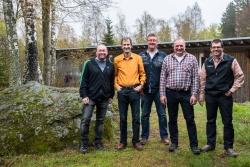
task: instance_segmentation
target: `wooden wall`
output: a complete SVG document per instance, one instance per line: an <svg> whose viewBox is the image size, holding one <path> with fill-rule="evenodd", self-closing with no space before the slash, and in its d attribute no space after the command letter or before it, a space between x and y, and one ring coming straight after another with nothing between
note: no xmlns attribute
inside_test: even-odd
<svg viewBox="0 0 250 167"><path fill-rule="evenodd" d="M69 85L75 87L79 87L79 81L82 64L85 60L94 55L94 49L88 50L90 51L77 50L77 52L73 50L66 52L65 52L63 57L71 57L67 59L62 59L62 55L61 57L57 64L57 74L59 77L58 81L56 86L65 86L63 77L64 78L68 71L72 74L72 83ZM239 46L233 47L235 46L225 46L224 51L229 54L235 57L239 63L244 73L245 77L245 82L242 88L239 89L234 96L234 100L237 102L241 102L250 101L250 46L239 47ZM195 55L199 61L199 56L203 54L205 57L209 56L210 52L209 47L196 47L194 48L187 48L187 51ZM117 50L112 50L112 48L109 52L109 55L113 55L112 56L111 60L117 55L122 53L121 49ZM135 53L139 53L147 48L143 45L141 48L136 47L138 48L131 49ZM172 52L172 48L159 48L164 51L168 54ZM57 54L59 53L61 52L57 52Z"/></svg>
<svg viewBox="0 0 250 167"><path fill-rule="evenodd" d="M248 101L250 100L250 50L241 49L241 50L236 51L232 51L231 54L236 58L240 65L244 73L245 79L244 85L238 90L234 96L235 97L235 101L239 102L243 102Z"/></svg>

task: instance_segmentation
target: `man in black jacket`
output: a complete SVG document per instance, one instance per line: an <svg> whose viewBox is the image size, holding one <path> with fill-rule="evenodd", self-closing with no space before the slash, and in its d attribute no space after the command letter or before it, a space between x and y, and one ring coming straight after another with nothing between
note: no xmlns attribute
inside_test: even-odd
<svg viewBox="0 0 250 167"><path fill-rule="evenodd" d="M233 97L232 98L233 93L241 87L244 82L244 75L242 70L236 59L234 57L224 53L223 50L223 42L219 39L214 39L211 44L211 56L205 61L200 73L200 94L199 101L202 106L204 101L206 101L207 119L206 128L207 140L207 144L202 149L203 152L206 152L214 150L216 145L216 125L217 111L219 107L222 120L224 127L223 133L224 145L225 152L228 156L235 157L238 155L233 149L234 137L234 132L232 120Z"/></svg>
<svg viewBox="0 0 250 167"><path fill-rule="evenodd" d="M80 89L80 96L84 105L82 113L83 117L81 123L81 142L80 152L85 154L88 150L88 139L89 127L93 111L96 105L96 123L95 132L96 134L94 144L97 150L103 150L102 136L103 132L103 123L109 102L111 102L114 95L114 69L113 64L109 61L107 57L108 53L107 49L105 45L98 45L97 47L96 54L96 58L91 58L84 63L82 71Z"/></svg>

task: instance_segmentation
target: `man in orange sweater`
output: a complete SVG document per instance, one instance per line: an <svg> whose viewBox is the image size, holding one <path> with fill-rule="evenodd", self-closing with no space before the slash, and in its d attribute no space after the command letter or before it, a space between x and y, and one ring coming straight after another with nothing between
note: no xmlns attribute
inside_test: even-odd
<svg viewBox="0 0 250 167"><path fill-rule="evenodd" d="M115 88L117 89L118 97L118 105L120 117L120 142L117 147L118 150L124 149L127 145L127 122L128 106L131 105L132 117L132 122L133 136L132 141L133 145L136 150L142 150L143 146L141 145L139 140L140 128L140 92L145 82L146 78L143 64L141 56L131 52L132 42L131 38L126 37L121 40L121 45L123 53L114 58L115 76Z"/></svg>

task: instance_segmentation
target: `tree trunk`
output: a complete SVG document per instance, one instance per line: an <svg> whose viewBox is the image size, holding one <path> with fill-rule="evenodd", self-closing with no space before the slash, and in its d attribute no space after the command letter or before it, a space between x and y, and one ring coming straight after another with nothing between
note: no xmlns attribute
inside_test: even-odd
<svg viewBox="0 0 250 167"><path fill-rule="evenodd" d="M50 12L50 7L51 3L50 0L42 0L42 23L43 39L43 43L44 61L44 80L46 85L50 85L51 79L51 64L50 47Z"/></svg>
<svg viewBox="0 0 250 167"><path fill-rule="evenodd" d="M12 0L3 0L3 7L4 17L6 25L6 28L8 39L9 48L10 52L9 71L9 85L10 87L17 86L21 85L22 81L21 76L21 70L19 60L19 55L18 42L16 26L16 20L14 14Z"/></svg>
<svg viewBox="0 0 250 167"><path fill-rule="evenodd" d="M55 85L56 77L56 34L55 30L56 20L56 0L52 0L51 3L51 48L50 52L51 62L51 85Z"/></svg>
<svg viewBox="0 0 250 167"><path fill-rule="evenodd" d="M26 50L25 48L26 62L24 78L24 83L28 82L29 81L33 79L30 79L28 80L26 79L31 77L28 77L30 68L28 66L29 62L28 58L30 54L29 51L29 23L27 21L27 17L28 7L27 2L28 4L27 0L19 0L19 4L20 3L23 16L25 25L25 44ZM37 82L42 83L43 81L43 79L39 63L38 62L38 52L37 54L37 66L38 80L35 81L39 81ZM37 48L36 50L38 50Z"/></svg>
<svg viewBox="0 0 250 167"><path fill-rule="evenodd" d="M41 77L39 77L38 55L37 42L35 26L34 22L35 16L35 11L33 6L34 2L34 0L26 0L24 12L25 15L24 15L26 22L26 46L26 62L27 66L26 71L24 77L24 83L28 82L29 81L36 81L41 82Z"/></svg>

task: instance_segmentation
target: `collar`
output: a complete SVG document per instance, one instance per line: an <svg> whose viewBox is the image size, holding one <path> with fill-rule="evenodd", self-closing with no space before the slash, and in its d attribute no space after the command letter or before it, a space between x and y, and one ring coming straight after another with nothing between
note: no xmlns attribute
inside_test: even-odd
<svg viewBox="0 0 250 167"><path fill-rule="evenodd" d="M210 55L210 61L209 59L210 62L216 60L214 59L218 59L216 58L212 55ZM224 52L222 52L221 57L220 55L219 60L222 60L220 61L224 60Z"/></svg>
<svg viewBox="0 0 250 167"><path fill-rule="evenodd" d="M159 52L158 49L156 49L152 52L151 53L148 49L147 52L146 50L147 54L151 54L155 55L156 54Z"/></svg>
<svg viewBox="0 0 250 167"><path fill-rule="evenodd" d="M184 52L182 56L180 56L184 58L189 54L186 52ZM175 56L178 56L174 53L171 54L172 58L175 58Z"/></svg>
<svg viewBox="0 0 250 167"><path fill-rule="evenodd" d="M224 53L222 52L221 56L217 58L216 56L216 59L213 55L212 57L213 61L215 59L223 60L223 57Z"/></svg>
<svg viewBox="0 0 250 167"><path fill-rule="evenodd" d="M95 60L98 62L102 63L106 62L106 59L102 60L101 60L96 57Z"/></svg>
<svg viewBox="0 0 250 167"><path fill-rule="evenodd" d="M130 55L131 56L125 57L123 53L123 60L133 59L133 54L131 52Z"/></svg>

